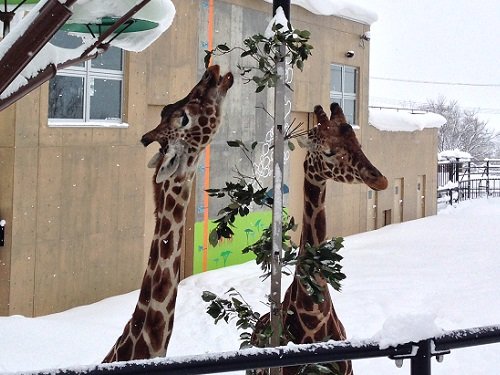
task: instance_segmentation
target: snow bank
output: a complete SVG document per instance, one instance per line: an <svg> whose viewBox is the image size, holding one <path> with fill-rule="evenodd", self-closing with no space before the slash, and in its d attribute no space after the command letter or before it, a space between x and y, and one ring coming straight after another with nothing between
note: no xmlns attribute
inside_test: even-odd
<svg viewBox="0 0 500 375"><path fill-rule="evenodd" d="M317 15L332 16L332 15L353 20L362 23L369 25L377 21L378 17L375 12L355 4L351 1L339 0L291 0L291 4L299 6ZM267 2L272 4L274 0L264 0Z"/></svg>
<svg viewBox="0 0 500 375"><path fill-rule="evenodd" d="M382 131L403 131L405 132L420 131L426 128L438 128L446 123L446 119L439 114L427 112L414 112L403 110L381 109L369 108L369 124Z"/></svg>

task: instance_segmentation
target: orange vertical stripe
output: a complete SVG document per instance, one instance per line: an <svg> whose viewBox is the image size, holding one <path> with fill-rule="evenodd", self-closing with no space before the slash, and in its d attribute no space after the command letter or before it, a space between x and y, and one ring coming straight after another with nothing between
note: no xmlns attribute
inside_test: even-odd
<svg viewBox="0 0 500 375"><path fill-rule="evenodd" d="M209 197L205 190L210 189L210 158L211 154L210 145L207 145L205 152L205 157L204 164L205 162L204 178L203 209L204 207L203 216L203 243L202 266L202 271L205 272L208 268L208 258L209 236ZM213 50L213 35L214 13L214 0L208 0L208 30L207 34L208 50Z"/></svg>

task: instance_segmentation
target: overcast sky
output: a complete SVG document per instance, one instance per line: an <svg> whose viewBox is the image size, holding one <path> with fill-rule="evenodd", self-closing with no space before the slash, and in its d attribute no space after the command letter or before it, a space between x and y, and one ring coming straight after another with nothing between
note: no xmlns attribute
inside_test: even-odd
<svg viewBox="0 0 500 375"><path fill-rule="evenodd" d="M481 119L488 120L490 125L500 131L500 39L499 35L500 15L500 0L399 0L351 0L353 2L375 11L379 18L372 26L370 77L370 105L396 105L400 102L423 102L443 96L457 101L465 109L479 109ZM413 83L376 79L381 78L466 84L468 85L450 85Z"/></svg>

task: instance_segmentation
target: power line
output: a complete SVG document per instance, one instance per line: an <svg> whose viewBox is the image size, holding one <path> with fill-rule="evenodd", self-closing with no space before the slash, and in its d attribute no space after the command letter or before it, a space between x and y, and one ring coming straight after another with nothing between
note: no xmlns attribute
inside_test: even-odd
<svg viewBox="0 0 500 375"><path fill-rule="evenodd" d="M462 86L466 86L487 87L500 87L500 83L475 83L453 82L436 81L424 80L414 80L394 78L384 77L377 77L371 76L370 78L372 79L390 81L402 82L409 83L432 84L441 85Z"/></svg>
<svg viewBox="0 0 500 375"><path fill-rule="evenodd" d="M375 103L368 106L372 107L391 106L391 105L401 109L417 109L428 104L427 102L416 101L410 100L403 100L392 98L374 96L370 96L370 103ZM458 103L459 106L462 110L475 111L480 114L491 114L496 115L500 114L500 108L494 108L463 106ZM383 103L380 105L377 103Z"/></svg>

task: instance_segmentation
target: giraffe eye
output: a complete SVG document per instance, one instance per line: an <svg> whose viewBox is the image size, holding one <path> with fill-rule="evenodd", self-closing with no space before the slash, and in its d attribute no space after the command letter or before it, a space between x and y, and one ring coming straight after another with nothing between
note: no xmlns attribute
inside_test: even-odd
<svg viewBox="0 0 500 375"><path fill-rule="evenodd" d="M336 153L336 151L335 150L331 150L328 152L323 152L324 156L329 157L331 157L335 155Z"/></svg>
<svg viewBox="0 0 500 375"><path fill-rule="evenodd" d="M187 116L185 112L184 111L181 121L181 126L184 127L188 125L189 121L190 121L188 116Z"/></svg>

